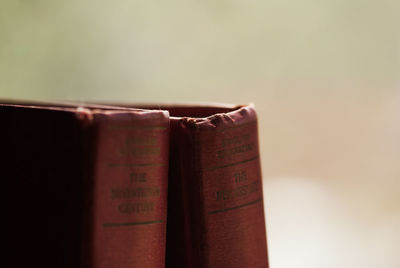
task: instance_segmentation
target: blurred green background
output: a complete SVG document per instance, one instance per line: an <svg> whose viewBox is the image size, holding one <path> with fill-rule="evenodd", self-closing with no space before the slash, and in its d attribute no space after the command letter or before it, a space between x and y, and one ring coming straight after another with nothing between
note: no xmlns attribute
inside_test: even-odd
<svg viewBox="0 0 400 268"><path fill-rule="evenodd" d="M259 114L269 249L272 268L353 268L400 267L399 249L400 239L400 2L396 0L270 0L165 1L91 0L50 1L0 0L0 97L39 100L113 101L162 103L191 101L246 103L254 102Z"/></svg>
<svg viewBox="0 0 400 268"><path fill-rule="evenodd" d="M206 101L253 101L261 95L270 98L281 85L291 84L283 94L291 95L295 93L292 84L306 86L310 83L324 95L333 88L322 88L333 84L356 83L359 89L334 87L335 94L358 93L368 87L368 95L373 90L397 86L400 78L400 46L399 23L400 3L396 0L308 0L262 1L258 0L242 1L233 0L203 1L134 1L123 0L109 1L75 0L65 1L43 0L34 1L12 0L2 0L0 8L0 56L0 88L3 97L46 99L87 99L155 101L199 100ZM317 93L307 89L305 93Z"/></svg>

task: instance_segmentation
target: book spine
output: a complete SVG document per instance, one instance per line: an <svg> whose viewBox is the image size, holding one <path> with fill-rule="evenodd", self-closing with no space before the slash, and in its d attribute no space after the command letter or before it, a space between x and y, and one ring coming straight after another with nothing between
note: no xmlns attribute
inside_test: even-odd
<svg viewBox="0 0 400 268"><path fill-rule="evenodd" d="M96 147L94 159L92 187L89 216L90 233L87 237L90 241L83 241L83 245L90 242L89 263L87 267L100 268L116 267L120 268L143 267L164 267L165 257L167 194L167 184L169 137L169 123L168 114L162 112L139 114L133 113L126 113L94 114Z"/></svg>
<svg viewBox="0 0 400 268"><path fill-rule="evenodd" d="M244 107L236 112L217 115L207 119L183 119L179 122L180 128L177 135L191 149L177 148L184 157L180 157L182 178L180 178L183 191L182 196L184 207L183 224L187 234L184 240L186 251L185 261L177 260L177 255L173 258L178 267L229 267L233 268L252 267L268 267L268 262L261 173L256 114L252 107ZM169 267L174 267L172 260Z"/></svg>

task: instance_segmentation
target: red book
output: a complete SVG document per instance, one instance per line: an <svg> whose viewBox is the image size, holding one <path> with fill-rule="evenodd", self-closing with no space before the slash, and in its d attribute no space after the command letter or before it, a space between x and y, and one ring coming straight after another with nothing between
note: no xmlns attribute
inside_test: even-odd
<svg viewBox="0 0 400 268"><path fill-rule="evenodd" d="M79 107L71 105L31 104L0 104L2 163L3 178L6 182L7 210L6 217L7 227L6 252L11 267L83 267L91 268L164 267L165 258L168 155L169 139L169 118L167 112L123 108L87 107Z"/></svg>
<svg viewBox="0 0 400 268"><path fill-rule="evenodd" d="M174 268L185 267L202 268L219 268L223 267L236 268L268 268L268 263L261 174L256 112L252 106L238 106L197 107L190 106L186 107L161 107L169 110L171 117L170 163L169 182L166 267Z"/></svg>

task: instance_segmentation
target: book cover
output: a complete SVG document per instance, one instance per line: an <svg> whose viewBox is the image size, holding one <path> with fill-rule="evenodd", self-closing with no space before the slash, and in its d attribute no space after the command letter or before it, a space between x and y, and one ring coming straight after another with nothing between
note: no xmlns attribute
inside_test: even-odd
<svg viewBox="0 0 400 268"><path fill-rule="evenodd" d="M30 266L51 267L164 267L165 257L168 155L169 139L169 120L167 112L123 108L85 107L70 105L27 103L11 104L0 104L1 137L3 152L2 170L6 183L7 211L6 215L7 229L7 256L12 267Z"/></svg>
<svg viewBox="0 0 400 268"><path fill-rule="evenodd" d="M167 233L167 248L166 267L241 267L268 267L268 260L263 202L262 183L256 113L254 107L250 106L170 107L165 109L170 110L171 118L170 165L169 180L169 203Z"/></svg>

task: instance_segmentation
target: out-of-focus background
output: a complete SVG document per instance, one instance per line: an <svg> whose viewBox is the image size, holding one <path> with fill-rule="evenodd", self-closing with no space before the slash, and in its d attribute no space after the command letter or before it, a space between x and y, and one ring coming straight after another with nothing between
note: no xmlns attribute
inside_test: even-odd
<svg viewBox="0 0 400 268"><path fill-rule="evenodd" d="M254 102L259 113L260 133L270 260L272 268L377 268L400 268L400 2L396 0L245 0L203 0L135 1L72 0L66 1L42 0L0 0L0 97L40 100L117 101L162 103L167 102L202 101L242 103Z"/></svg>

